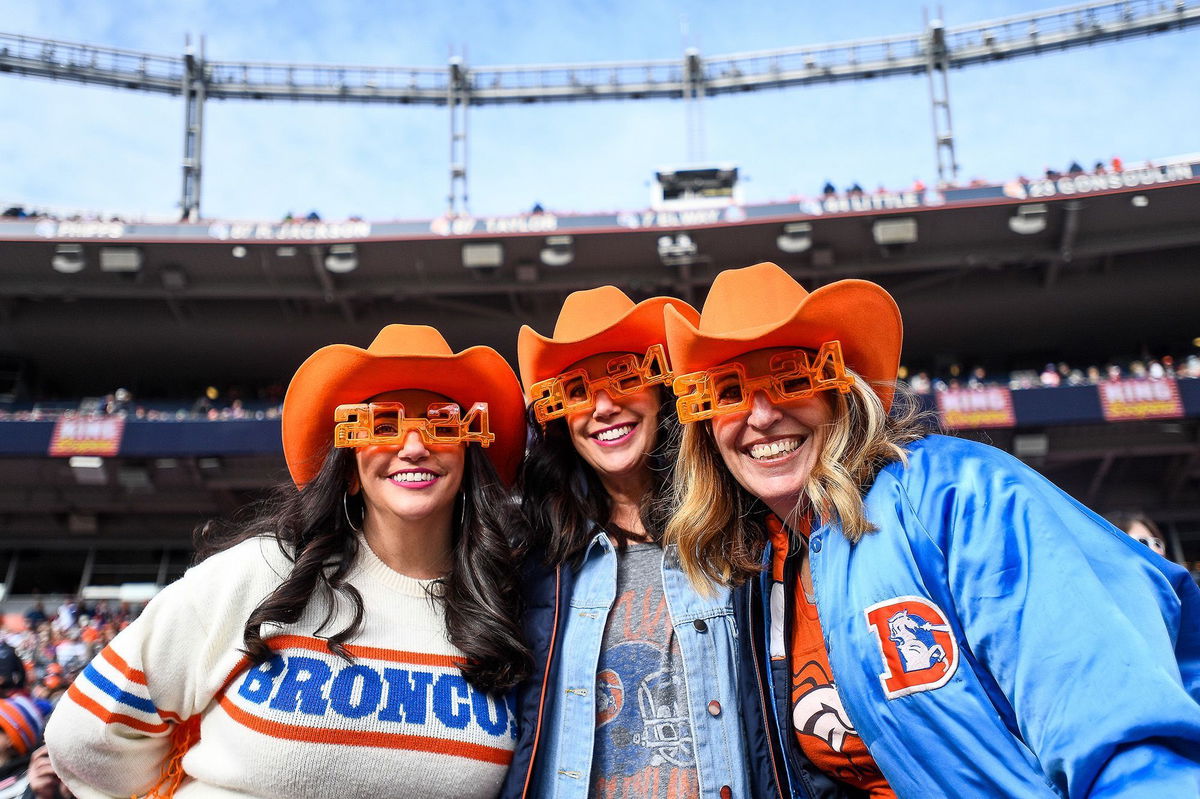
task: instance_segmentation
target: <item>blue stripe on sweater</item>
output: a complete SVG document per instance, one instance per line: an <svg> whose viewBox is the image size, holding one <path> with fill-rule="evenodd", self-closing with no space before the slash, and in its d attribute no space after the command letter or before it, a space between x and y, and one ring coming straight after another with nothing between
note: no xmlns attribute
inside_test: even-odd
<svg viewBox="0 0 1200 799"><path fill-rule="evenodd" d="M124 691L101 674L93 664L89 664L83 674L90 682L106 694L119 702L146 713L157 715L158 711L154 704L148 699Z"/></svg>

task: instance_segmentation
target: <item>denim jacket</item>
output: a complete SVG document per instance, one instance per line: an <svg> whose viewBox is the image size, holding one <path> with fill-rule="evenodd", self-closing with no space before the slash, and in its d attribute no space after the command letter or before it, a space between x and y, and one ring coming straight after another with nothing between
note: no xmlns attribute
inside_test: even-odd
<svg viewBox="0 0 1200 799"><path fill-rule="evenodd" d="M595 728L595 683L604 630L616 596L618 554L606 533L599 531L592 540L579 568L561 567L561 571L574 572L567 594L557 604L553 633L535 654L544 685L531 685L519 693L518 717L534 722L522 730L516 757L502 796L553 797L557 799L586 799L589 793ZM696 593L681 570L675 547L664 548L662 574L664 592L683 659L701 796L722 799L749 796L746 775L746 749L739 704L738 639L729 590L717 587L709 598Z"/></svg>

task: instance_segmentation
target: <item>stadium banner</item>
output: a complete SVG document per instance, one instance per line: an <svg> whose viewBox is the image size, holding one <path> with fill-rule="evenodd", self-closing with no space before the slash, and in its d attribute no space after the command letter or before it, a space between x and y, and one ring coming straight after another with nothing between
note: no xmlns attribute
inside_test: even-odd
<svg viewBox="0 0 1200 799"><path fill-rule="evenodd" d="M119 450L123 435L125 423L124 418L118 416L90 417L63 416L57 420L50 442L48 454L52 457L67 457L79 455L106 456L115 456Z"/></svg>
<svg viewBox="0 0 1200 799"><path fill-rule="evenodd" d="M1152 186L1192 180L1200 176L1200 163L1176 163L1159 166L1149 166L1102 174L1088 174L1065 176L1055 179L1038 179L1026 181L1012 181L999 185L946 189L942 193L946 203L994 199L1036 200L1114 190Z"/></svg>
<svg viewBox="0 0 1200 799"><path fill-rule="evenodd" d="M967 429L1013 427L1016 423L1011 391L1005 386L986 386L973 389L947 388L936 393L938 411L946 427L954 429Z"/></svg>
<svg viewBox="0 0 1200 799"><path fill-rule="evenodd" d="M1185 414L1177 383L1174 378L1121 380L1099 383L1102 411L1107 422L1161 418L1181 418Z"/></svg>
<svg viewBox="0 0 1200 799"><path fill-rule="evenodd" d="M200 223L105 220L62 220L17 217L0 221L0 240L34 241L41 240L73 241L178 242L314 243L379 239L391 240L467 236L532 236L562 233L707 227L780 219L800 219L851 214L882 213L963 202L1049 199L1098 192L1160 185L1200 179L1200 162L1137 167L1120 172L1066 176L1055 179L1015 180L1002 184L943 189L940 194L915 190L848 193L757 204L720 204L706 207L575 214L536 212L499 216L446 215L432 220L401 220L384 222L301 220L278 222L213 221Z"/></svg>
<svg viewBox="0 0 1200 799"><path fill-rule="evenodd" d="M333 222L298 220L280 223L260 222L213 221L199 224L108 221L62 221L51 219L15 219L0 221L0 240L119 241L134 243L174 242L303 244L376 239L421 239L464 236L528 236L605 231L673 229L716 226L777 219L790 220L833 215L884 212L916 208L931 204L925 192L903 191L796 199L788 202L586 214L557 214L549 212L477 217L467 214L448 215L429 220L374 222L357 221Z"/></svg>

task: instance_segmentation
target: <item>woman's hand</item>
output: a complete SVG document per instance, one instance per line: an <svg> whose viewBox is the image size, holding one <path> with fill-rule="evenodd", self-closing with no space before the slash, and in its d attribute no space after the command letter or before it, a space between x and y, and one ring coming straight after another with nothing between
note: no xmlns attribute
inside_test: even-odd
<svg viewBox="0 0 1200 799"><path fill-rule="evenodd" d="M74 799L74 795L70 790L58 777L52 767L46 746L42 746L33 753L28 774L29 787L35 799Z"/></svg>

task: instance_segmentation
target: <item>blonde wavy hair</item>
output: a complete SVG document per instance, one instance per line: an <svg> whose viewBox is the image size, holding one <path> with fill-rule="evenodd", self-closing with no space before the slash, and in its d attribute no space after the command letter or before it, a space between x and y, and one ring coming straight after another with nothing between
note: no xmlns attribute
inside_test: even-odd
<svg viewBox="0 0 1200 799"><path fill-rule="evenodd" d="M669 496L673 509L664 534L664 542L677 544L683 570L697 587L712 582L734 586L759 573L766 536L763 520L768 509L730 476L716 446L709 421L684 425ZM809 513L824 521L837 520L847 538L854 542L875 529L865 514L863 498L880 469L894 461L906 462L905 446L937 429L929 413L922 411L907 388L898 384L891 415L885 410L880 399L867 380L847 369L855 378L850 393L825 392L825 401L831 405L831 420L822 450L798 497L797 505L784 521L790 523Z"/></svg>

